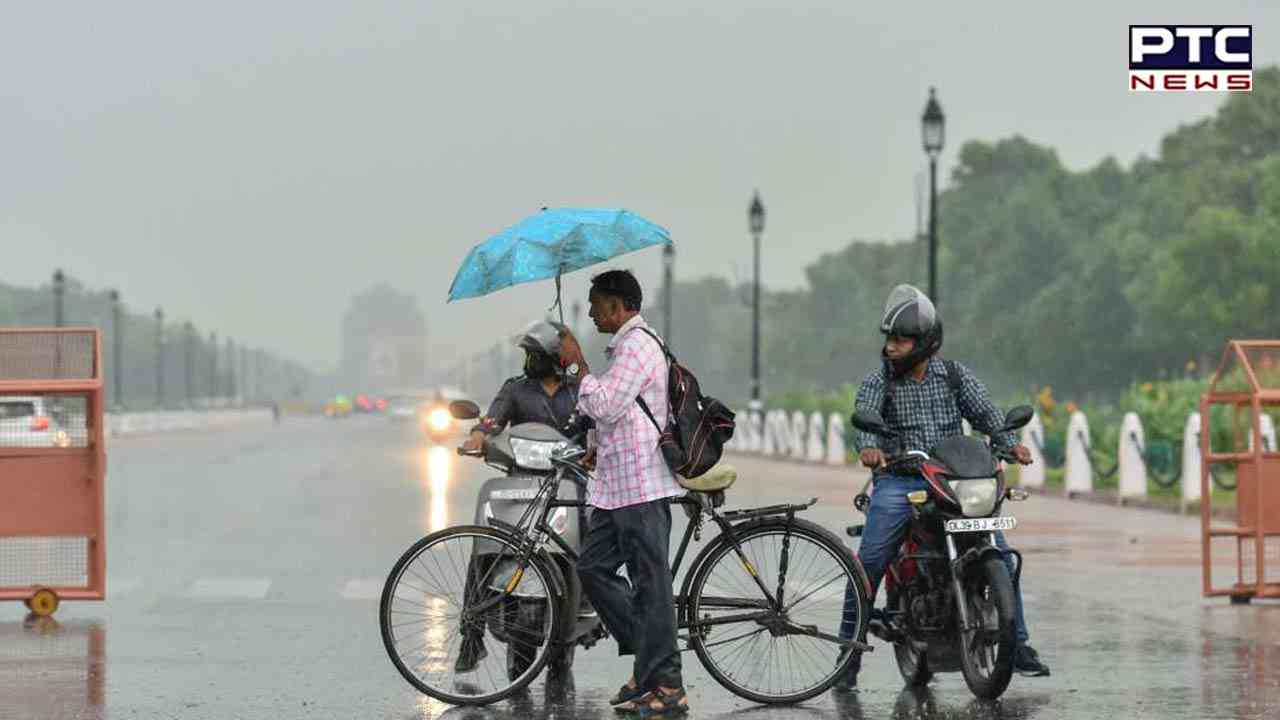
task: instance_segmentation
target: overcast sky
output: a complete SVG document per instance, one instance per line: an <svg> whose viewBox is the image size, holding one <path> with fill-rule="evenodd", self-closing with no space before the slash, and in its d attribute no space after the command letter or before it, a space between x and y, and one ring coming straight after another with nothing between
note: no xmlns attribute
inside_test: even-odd
<svg viewBox="0 0 1280 720"><path fill-rule="evenodd" d="M1128 23L1254 23L1255 68L1276 62L1280 10L1251 2L772 3L714 0L701 5L653 0L633 9L580 2L167 2L6 3L0 47L0 283L43 284L57 265L93 287L118 287L132 309L146 313L161 304L172 318L289 355L320 371L337 364L339 319L352 295L383 280L418 296L430 324L431 348L443 363L520 327L553 299L551 283L447 305L443 302L454 271L471 246L543 206L623 206L668 227L677 243L679 277L751 271L745 208L758 187L767 209L764 281L771 287L798 287L805 266L852 239L902 238L915 228L915 176L924 166L918 121L930 85L936 85L947 119L944 177L963 141L1021 135L1056 147L1067 165L1083 169L1112 154L1127 165L1171 128L1211 113L1224 96L1213 94L1136 94L1125 90ZM660 252L654 248L622 259L656 295ZM567 281L566 292L582 296L587 272Z"/></svg>

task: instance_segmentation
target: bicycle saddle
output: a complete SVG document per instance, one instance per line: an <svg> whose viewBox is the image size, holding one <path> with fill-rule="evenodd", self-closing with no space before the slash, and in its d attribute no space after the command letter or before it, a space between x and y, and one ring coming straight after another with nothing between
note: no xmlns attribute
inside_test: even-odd
<svg viewBox="0 0 1280 720"><path fill-rule="evenodd" d="M694 479L676 478L684 488L697 492L708 493L720 492L728 489L734 484L737 478L737 473L734 467L724 464L717 464L702 475Z"/></svg>

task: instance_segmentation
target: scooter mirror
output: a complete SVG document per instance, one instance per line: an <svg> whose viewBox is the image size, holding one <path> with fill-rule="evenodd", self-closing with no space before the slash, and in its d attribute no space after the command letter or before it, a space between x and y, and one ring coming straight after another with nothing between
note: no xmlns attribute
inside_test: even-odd
<svg viewBox="0 0 1280 720"><path fill-rule="evenodd" d="M468 420L480 417L480 409L477 404L469 400L455 400L449 404L449 411L452 417L461 420Z"/></svg>

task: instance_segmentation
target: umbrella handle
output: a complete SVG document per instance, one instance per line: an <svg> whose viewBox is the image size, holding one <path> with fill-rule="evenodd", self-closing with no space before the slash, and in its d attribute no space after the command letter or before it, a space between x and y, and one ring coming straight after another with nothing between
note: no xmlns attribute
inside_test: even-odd
<svg viewBox="0 0 1280 720"><path fill-rule="evenodd" d="M548 313L553 309L558 309L559 311L560 324L564 325L563 308L561 300L561 272L558 271L555 279L556 297L555 303L548 309Z"/></svg>

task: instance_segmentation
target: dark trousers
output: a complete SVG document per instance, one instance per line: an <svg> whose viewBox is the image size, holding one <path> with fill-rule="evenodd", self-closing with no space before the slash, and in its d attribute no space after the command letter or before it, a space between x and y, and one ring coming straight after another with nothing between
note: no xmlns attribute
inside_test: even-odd
<svg viewBox="0 0 1280 720"><path fill-rule="evenodd" d="M584 589L608 631L617 641L620 655L635 654L634 676L640 689L648 691L658 686L677 687L682 685L680 656L676 644L676 620L669 557L671 514L669 499L663 499L612 510L593 508L577 569ZM625 564L630 583L616 573Z"/></svg>

